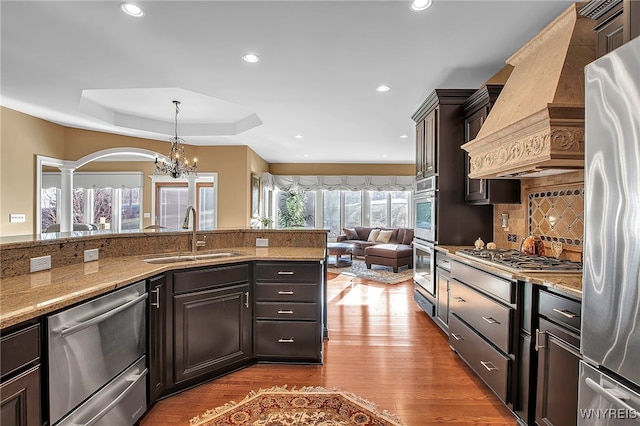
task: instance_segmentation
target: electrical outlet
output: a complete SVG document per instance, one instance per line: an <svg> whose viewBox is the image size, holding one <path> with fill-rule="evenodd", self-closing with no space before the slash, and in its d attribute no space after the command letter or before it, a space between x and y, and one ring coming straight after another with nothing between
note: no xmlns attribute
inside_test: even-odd
<svg viewBox="0 0 640 426"><path fill-rule="evenodd" d="M84 250L84 262L89 262L98 260L99 256L99 249L95 248L97 249Z"/></svg>
<svg viewBox="0 0 640 426"><path fill-rule="evenodd" d="M14 222L25 222L26 220L26 214L10 214L9 221L9 222L13 223Z"/></svg>
<svg viewBox="0 0 640 426"><path fill-rule="evenodd" d="M35 272L44 270L51 269L51 255L46 256L38 257L30 259L30 272Z"/></svg>
<svg viewBox="0 0 640 426"><path fill-rule="evenodd" d="M268 247L269 243L269 239L263 238L256 238L256 247Z"/></svg>

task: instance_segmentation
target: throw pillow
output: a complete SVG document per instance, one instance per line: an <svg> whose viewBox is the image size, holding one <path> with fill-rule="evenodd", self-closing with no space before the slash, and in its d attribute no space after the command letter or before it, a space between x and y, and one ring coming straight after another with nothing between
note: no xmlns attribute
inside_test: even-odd
<svg viewBox="0 0 640 426"><path fill-rule="evenodd" d="M404 239L403 237L402 244L406 245L410 245L413 241L414 233L412 229L407 229L405 232Z"/></svg>
<svg viewBox="0 0 640 426"><path fill-rule="evenodd" d="M380 231L379 229L372 229L370 233L367 241L372 242L376 242L377 239L379 235Z"/></svg>
<svg viewBox="0 0 640 426"><path fill-rule="evenodd" d="M393 230L381 230L376 240L376 242L381 242L385 244L387 244L389 241L393 233Z"/></svg>
<svg viewBox="0 0 640 426"><path fill-rule="evenodd" d="M348 240L355 240L359 239L357 232L356 233L355 229L343 228L343 231Z"/></svg>

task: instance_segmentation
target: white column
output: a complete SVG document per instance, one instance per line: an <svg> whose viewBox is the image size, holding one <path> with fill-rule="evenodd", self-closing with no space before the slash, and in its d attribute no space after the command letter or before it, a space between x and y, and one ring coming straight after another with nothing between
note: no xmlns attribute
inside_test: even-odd
<svg viewBox="0 0 640 426"><path fill-rule="evenodd" d="M119 188L113 188L112 198L111 215L111 228L112 232L121 232L121 206L122 190Z"/></svg>
<svg viewBox="0 0 640 426"><path fill-rule="evenodd" d="M60 224L60 232L71 232L73 229L73 172L76 168L64 166L60 166L61 174L61 196L57 208L58 221Z"/></svg>

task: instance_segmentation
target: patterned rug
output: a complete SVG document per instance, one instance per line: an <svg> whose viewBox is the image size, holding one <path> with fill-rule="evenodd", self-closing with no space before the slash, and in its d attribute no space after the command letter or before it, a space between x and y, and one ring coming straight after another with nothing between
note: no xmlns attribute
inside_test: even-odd
<svg viewBox="0 0 640 426"><path fill-rule="evenodd" d="M391 267L380 265L371 265L371 269L367 269L364 261L359 259L354 258L351 266L338 268L334 267L329 267L328 272L371 280L389 284L395 284L413 278L413 269L410 269L406 266L399 268L398 272L394 273Z"/></svg>
<svg viewBox="0 0 640 426"><path fill-rule="evenodd" d="M239 403L231 402L215 409L209 410L202 415L191 419L190 426L215 426L238 425L263 426L403 426L399 418L385 410L380 410L375 404L353 394L337 389L330 390L319 387L304 387L298 390L284 386L253 391Z"/></svg>

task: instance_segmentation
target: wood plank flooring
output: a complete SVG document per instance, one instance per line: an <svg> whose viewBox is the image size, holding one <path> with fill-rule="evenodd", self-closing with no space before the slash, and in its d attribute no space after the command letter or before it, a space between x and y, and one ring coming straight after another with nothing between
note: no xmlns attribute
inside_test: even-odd
<svg viewBox="0 0 640 426"><path fill-rule="evenodd" d="M328 289L328 322L330 339L325 341L323 366L257 364L158 402L142 421L140 426L171 425L188 425L189 419L232 400L240 401L251 391L276 385L336 387L355 393L400 416L407 426L438 425L516 425L515 417L449 347L446 336L413 301L413 280L394 285L389 285L361 279L329 274Z"/></svg>

